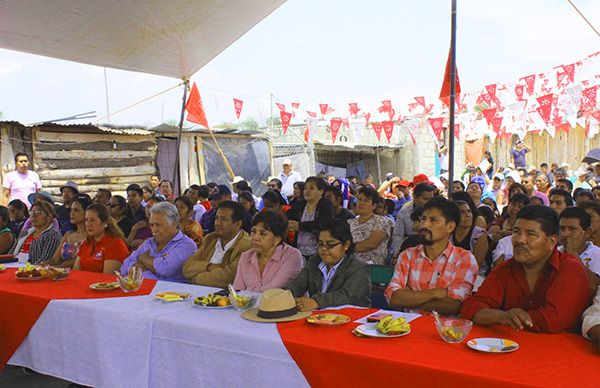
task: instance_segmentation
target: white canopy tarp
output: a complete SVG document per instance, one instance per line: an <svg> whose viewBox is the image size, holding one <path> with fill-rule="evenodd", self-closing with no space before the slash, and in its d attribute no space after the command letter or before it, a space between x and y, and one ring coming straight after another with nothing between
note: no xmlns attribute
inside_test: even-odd
<svg viewBox="0 0 600 388"><path fill-rule="evenodd" d="M0 47L8 49L95 65L177 78L189 77L285 2L284 0L0 0Z"/></svg>

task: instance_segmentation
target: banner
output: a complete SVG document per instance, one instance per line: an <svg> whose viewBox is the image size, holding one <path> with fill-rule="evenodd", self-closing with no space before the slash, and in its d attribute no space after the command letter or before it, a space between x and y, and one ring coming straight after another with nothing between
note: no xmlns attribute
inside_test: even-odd
<svg viewBox="0 0 600 388"><path fill-rule="evenodd" d="M393 134L394 122L390 120L391 121L384 121L381 123L388 142L389 145Z"/></svg>
<svg viewBox="0 0 600 388"><path fill-rule="evenodd" d="M292 113L283 111L280 111L281 123L284 132L284 136L285 135L287 131L292 117Z"/></svg>

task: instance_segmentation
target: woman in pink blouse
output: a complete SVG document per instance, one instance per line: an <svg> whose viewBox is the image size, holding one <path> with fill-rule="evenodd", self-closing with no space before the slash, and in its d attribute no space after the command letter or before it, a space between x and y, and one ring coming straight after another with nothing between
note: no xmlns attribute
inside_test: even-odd
<svg viewBox="0 0 600 388"><path fill-rule="evenodd" d="M240 258L233 286L237 290L245 290L259 292L272 288L280 288L301 271L303 264L303 260L299 250L284 243L288 227L288 222L284 215L278 212L270 210L264 210L253 217L251 235L252 249L242 254Z"/></svg>

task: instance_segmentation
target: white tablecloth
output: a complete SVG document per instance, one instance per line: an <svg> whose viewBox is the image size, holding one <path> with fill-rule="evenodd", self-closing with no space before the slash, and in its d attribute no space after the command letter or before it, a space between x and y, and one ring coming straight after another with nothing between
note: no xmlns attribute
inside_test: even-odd
<svg viewBox="0 0 600 388"><path fill-rule="evenodd" d="M233 309L211 310L195 307L189 302L166 303L153 299L156 293L164 291L190 291L194 296L205 295L215 289L183 284L159 281L150 295L136 297L51 301L32 329L29 335L10 359L9 364L29 367L39 372L90 386L112 388L217 386L240 387L254 386L267 387L300 387L308 385L300 370L287 351L280 338L275 324L256 323L245 320Z"/></svg>

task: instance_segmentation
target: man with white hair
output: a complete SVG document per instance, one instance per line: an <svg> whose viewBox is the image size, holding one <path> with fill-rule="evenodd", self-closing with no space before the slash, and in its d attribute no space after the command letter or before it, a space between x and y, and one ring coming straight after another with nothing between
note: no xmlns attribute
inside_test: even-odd
<svg viewBox="0 0 600 388"><path fill-rule="evenodd" d="M142 268L144 278L181 282L187 281L182 273L182 266L188 258L197 251L196 245L192 239L183 234L179 227L179 216L177 208L172 203L162 202L153 206L150 212L149 222L153 237L148 239L125 260L121 268L122 275L126 275L133 266Z"/></svg>
<svg viewBox="0 0 600 388"><path fill-rule="evenodd" d="M303 181L301 175L297 172L292 170L292 163L291 159L284 159L282 167L282 172L278 177L282 184L281 193L289 198L293 196L294 186L293 188L294 183L299 181Z"/></svg>

